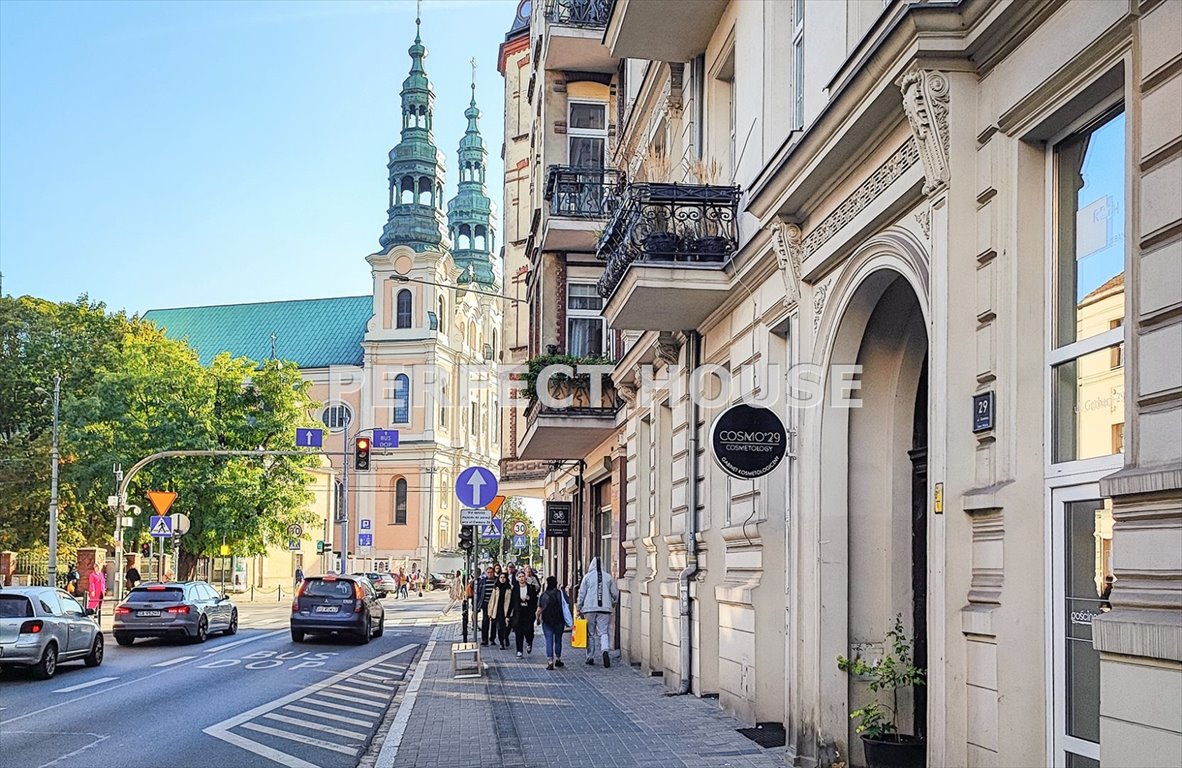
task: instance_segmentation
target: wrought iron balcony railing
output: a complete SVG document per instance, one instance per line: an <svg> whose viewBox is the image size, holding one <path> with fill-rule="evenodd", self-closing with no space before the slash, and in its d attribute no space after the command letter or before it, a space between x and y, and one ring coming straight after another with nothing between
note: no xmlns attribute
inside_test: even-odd
<svg viewBox="0 0 1182 768"><path fill-rule="evenodd" d="M554 24L585 27L605 27L611 10L612 0L548 0L546 15L547 21Z"/></svg>
<svg viewBox="0 0 1182 768"><path fill-rule="evenodd" d="M609 299L630 266L635 262L658 265L722 265L727 263L737 250L738 236L736 219L740 189L736 186L691 185L672 183L634 183L626 186L618 207L598 242L597 255L607 264L597 286L600 295Z"/></svg>
<svg viewBox="0 0 1182 768"><path fill-rule="evenodd" d="M576 218L608 218L614 211L623 186L623 175L614 169L579 168L553 165L548 168L545 197L549 204L549 215Z"/></svg>

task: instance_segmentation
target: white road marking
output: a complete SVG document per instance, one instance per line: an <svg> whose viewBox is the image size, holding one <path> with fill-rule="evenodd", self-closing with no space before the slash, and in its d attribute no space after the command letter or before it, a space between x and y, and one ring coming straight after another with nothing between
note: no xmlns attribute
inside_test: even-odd
<svg viewBox="0 0 1182 768"><path fill-rule="evenodd" d="M198 657L190 656L183 656L177 658L151 665L153 667L165 667L174 665Z"/></svg>
<svg viewBox="0 0 1182 768"><path fill-rule="evenodd" d="M286 711L290 711L353 725L359 725L372 728L376 722L369 720L365 720L355 717L348 717L325 711L298 706L294 704L290 704L282 708ZM317 706L324 707L323 703Z"/></svg>
<svg viewBox="0 0 1182 768"><path fill-rule="evenodd" d="M83 683L68 687L54 690L54 693L67 693L99 685L118 679L117 677L103 677Z"/></svg>
<svg viewBox="0 0 1182 768"><path fill-rule="evenodd" d="M203 652L209 654L219 653L235 647L262 639L285 633L288 630L279 630L243 639L228 643L222 644L214 648L209 649Z"/></svg>
<svg viewBox="0 0 1182 768"><path fill-rule="evenodd" d="M352 756L356 755L358 749L345 747L334 743L313 739L301 734L294 734L278 729L272 728L254 723L246 723L241 726L250 730L333 751ZM320 768L315 764L309 763L277 750L272 750L247 739L241 739L242 743L236 743L241 747L293 768Z"/></svg>
<svg viewBox="0 0 1182 768"><path fill-rule="evenodd" d="M374 697L383 700L387 698L387 694L375 691L342 685L335 685L333 690L342 691L347 691L353 693Z"/></svg>
<svg viewBox="0 0 1182 768"><path fill-rule="evenodd" d="M374 707L379 709L385 706L385 702L373 702L355 697L337 693L327 690L318 692L317 696L325 696L349 702L353 704Z"/></svg>
<svg viewBox="0 0 1182 768"><path fill-rule="evenodd" d="M354 679L364 678L383 682L387 682L391 679L385 675L377 675L367 672L363 672L356 675Z"/></svg>
<svg viewBox="0 0 1182 768"><path fill-rule="evenodd" d="M349 706L329 701L319 699L307 698L302 703L319 707L326 707L338 710L371 717L376 716L380 710L372 710ZM372 706L381 706L376 704Z"/></svg>
<svg viewBox="0 0 1182 768"><path fill-rule="evenodd" d="M391 687L389 684L379 683L361 679L356 676L345 681L351 685L362 685L377 689L385 693L390 691Z"/></svg>
<svg viewBox="0 0 1182 768"><path fill-rule="evenodd" d="M402 741L425 674L427 665L431 660L431 655L443 627L436 625L420 657L411 680L406 690L406 694L399 705L398 710L375 761L375 768L393 768L394 763Z"/></svg>
<svg viewBox="0 0 1182 768"><path fill-rule="evenodd" d="M367 734L326 725L312 721L283 715L272 712L263 715L262 718L297 726L303 729L311 729L338 736L356 739L362 741L366 738Z"/></svg>

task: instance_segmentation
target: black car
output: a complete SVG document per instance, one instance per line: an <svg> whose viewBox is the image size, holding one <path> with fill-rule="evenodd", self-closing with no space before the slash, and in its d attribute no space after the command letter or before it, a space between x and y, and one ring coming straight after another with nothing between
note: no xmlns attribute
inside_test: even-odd
<svg viewBox="0 0 1182 768"><path fill-rule="evenodd" d="M441 590L450 589L450 585L452 576L450 574L442 573L432 573L430 576L430 590Z"/></svg>
<svg viewBox="0 0 1182 768"><path fill-rule="evenodd" d="M384 609L370 581L364 576L326 574L322 576L309 576L303 581L292 603L290 625L292 641L303 642L306 634L323 633L347 634L366 644L373 637L380 637L384 631Z"/></svg>

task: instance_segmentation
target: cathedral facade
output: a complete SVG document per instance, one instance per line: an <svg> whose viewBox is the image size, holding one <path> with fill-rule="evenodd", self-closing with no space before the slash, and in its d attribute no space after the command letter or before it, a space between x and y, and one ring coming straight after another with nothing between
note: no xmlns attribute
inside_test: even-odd
<svg viewBox="0 0 1182 768"><path fill-rule="evenodd" d="M223 352L259 359L271 355L298 364L319 405L315 416L324 424L323 450L336 475L337 498L333 530L311 533L326 542L325 569L342 568L339 559L343 539L350 570L444 570L458 566L459 507L454 495L454 479L464 468L475 465L495 467L500 454L496 364L499 357L502 305L495 209L486 190L487 151L479 129L474 85L458 150L458 193L444 206L445 157L434 141L435 95L424 65L427 54L416 20L416 37L409 50L411 65L401 91L401 139L388 153L389 188L387 220L379 238L380 250L366 256L372 279L371 295L246 304L151 310L144 315L172 337L187 340L206 362ZM377 430L398 430L397 447L373 447L369 470L356 471L353 464L354 443Z"/></svg>

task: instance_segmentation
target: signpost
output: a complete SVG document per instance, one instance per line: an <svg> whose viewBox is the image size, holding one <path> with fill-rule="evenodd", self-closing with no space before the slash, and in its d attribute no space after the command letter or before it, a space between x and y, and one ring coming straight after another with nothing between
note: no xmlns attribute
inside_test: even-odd
<svg viewBox="0 0 1182 768"><path fill-rule="evenodd" d="M372 520L367 518L359 519L359 530L364 531L368 531L372 530Z"/></svg>
<svg viewBox="0 0 1182 768"><path fill-rule="evenodd" d="M302 526L298 524L290 524L287 528L287 534L290 539L298 539L302 536L303 532Z"/></svg>
<svg viewBox="0 0 1182 768"><path fill-rule="evenodd" d="M568 501L547 501L545 508L546 513L545 528L549 537L554 538L569 538L571 534L571 524L572 502Z"/></svg>
<svg viewBox="0 0 1182 768"><path fill-rule="evenodd" d="M152 537L163 538L167 538L172 536L172 520L171 516L165 515L150 515L149 532Z"/></svg>
<svg viewBox="0 0 1182 768"><path fill-rule="evenodd" d="M513 540L513 548L517 550L522 550L527 548L527 537L523 535L514 535Z"/></svg>
<svg viewBox="0 0 1182 768"><path fill-rule="evenodd" d="M176 492L154 491L148 491L146 495L158 515L167 515L169 509L177 497Z"/></svg>
<svg viewBox="0 0 1182 768"><path fill-rule="evenodd" d="M323 430L318 428L297 428L295 442L298 447L306 447L321 448L323 445Z"/></svg>
<svg viewBox="0 0 1182 768"><path fill-rule="evenodd" d="M488 510L483 508L465 508L460 509L460 522L461 526L469 525L478 526L487 526L493 523L492 513Z"/></svg>
<svg viewBox="0 0 1182 768"><path fill-rule="evenodd" d="M787 433L779 417L769 409L745 404L738 404L722 412L716 419L711 429L711 447L716 464L727 474L734 478L746 480L762 477L770 473L782 462L787 450Z"/></svg>
<svg viewBox="0 0 1182 768"><path fill-rule="evenodd" d="M503 523L501 519L494 517L490 523L482 526L480 532L481 539L498 539L502 538L502 529Z"/></svg>
<svg viewBox="0 0 1182 768"><path fill-rule="evenodd" d="M373 534L369 533L358 533L358 549L367 549L373 547Z"/></svg>
<svg viewBox="0 0 1182 768"><path fill-rule="evenodd" d="M383 449L399 448L399 430L395 429L373 429L373 447Z"/></svg>
<svg viewBox="0 0 1182 768"><path fill-rule="evenodd" d="M487 507L496 497L498 484L496 476L488 469L478 466L474 466L462 471L456 479L455 493L457 498L464 507L477 508Z"/></svg>

